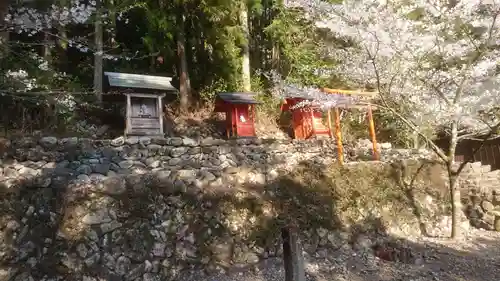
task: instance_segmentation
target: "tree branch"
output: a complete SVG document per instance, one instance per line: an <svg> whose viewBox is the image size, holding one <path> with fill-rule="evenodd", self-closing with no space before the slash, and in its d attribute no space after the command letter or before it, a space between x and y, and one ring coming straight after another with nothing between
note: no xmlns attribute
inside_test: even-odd
<svg viewBox="0 0 500 281"><path fill-rule="evenodd" d="M401 121L405 124L411 129L415 131L418 135L424 139L424 140L438 156L440 158L445 162L449 160L448 158L442 150L442 149L437 146L432 140L421 132L418 128L419 127L403 116L398 112L391 108L390 108L383 106L377 105L380 107L390 111L393 114Z"/></svg>

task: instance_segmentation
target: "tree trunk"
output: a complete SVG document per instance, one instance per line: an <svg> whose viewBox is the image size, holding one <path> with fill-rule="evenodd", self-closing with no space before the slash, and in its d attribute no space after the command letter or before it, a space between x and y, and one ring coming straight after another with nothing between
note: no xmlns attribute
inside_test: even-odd
<svg viewBox="0 0 500 281"><path fill-rule="evenodd" d="M458 238L462 235L460 227L460 222L461 218L460 213L462 210L460 198L460 189L458 177L457 175L449 175L449 180L451 204L452 217L451 234L451 238L454 239Z"/></svg>
<svg viewBox="0 0 500 281"><path fill-rule="evenodd" d="M274 43L271 52L272 52L271 57L271 68L274 70L278 70L276 71L281 72L280 55L280 45L276 43Z"/></svg>
<svg viewBox="0 0 500 281"><path fill-rule="evenodd" d="M107 9L108 7L109 13L110 24L111 26L107 29L110 30L109 35L108 33L109 39L108 37L109 46L114 47L116 46L116 15L115 0L108 0Z"/></svg>
<svg viewBox="0 0 500 281"><path fill-rule="evenodd" d="M56 49L59 58L57 62L59 66L59 69L63 71L64 72L68 72L69 70L68 64L69 65L67 54L68 40L68 38L66 28L66 27L60 25L56 28L58 29L58 34L59 38L57 40Z"/></svg>
<svg viewBox="0 0 500 281"><path fill-rule="evenodd" d="M178 8L178 19L177 46L177 52L179 60L179 81L180 109L182 113L188 110L191 102L191 87L189 78L187 61L185 49L186 44L185 39L185 32L184 28L185 18L185 4L182 2L180 2Z"/></svg>
<svg viewBox="0 0 500 281"><path fill-rule="evenodd" d="M96 96L98 103L102 103L103 78L103 29L102 24L101 11L102 5L101 0L96 0L96 9L95 32L94 39L95 39L94 62L94 92Z"/></svg>
<svg viewBox="0 0 500 281"><path fill-rule="evenodd" d="M417 131L416 131L412 133L413 141L413 147L414 149L418 149L420 148L420 144L419 139L420 137Z"/></svg>
<svg viewBox="0 0 500 281"><path fill-rule="evenodd" d="M54 26L57 30L57 35L54 41L54 47L58 57L57 61L52 62L57 64L59 70L63 72L69 72L67 55L68 39L67 31L65 25L58 24ZM68 0L59 0L58 3L59 7L68 7Z"/></svg>
<svg viewBox="0 0 500 281"><path fill-rule="evenodd" d="M153 50L150 50L150 63L149 61L150 74L155 74L156 72L156 59L154 55L152 54L154 53Z"/></svg>
<svg viewBox="0 0 500 281"><path fill-rule="evenodd" d="M8 30L5 24L4 20L8 12L8 1L0 1L0 58L6 57L8 52L8 48L9 34Z"/></svg>
<svg viewBox="0 0 500 281"><path fill-rule="evenodd" d="M251 91L251 85L250 62L250 56L249 47L250 41L248 21L248 9L245 1L242 1L240 12L240 23L243 30L245 41L242 47L242 75L243 91Z"/></svg>
<svg viewBox="0 0 500 281"><path fill-rule="evenodd" d="M456 149L458 141L458 126L457 122L453 122L451 128L450 143L448 155L447 168L449 180L449 186L451 205L452 216L451 235L452 240L461 236L460 225L460 212L462 212L460 197L460 189L458 176L455 165L455 157Z"/></svg>
<svg viewBox="0 0 500 281"><path fill-rule="evenodd" d="M52 38L48 32L46 32L44 33L43 50L43 56L46 61L50 63L51 59L51 58Z"/></svg>
<svg viewBox="0 0 500 281"><path fill-rule="evenodd" d="M207 24L204 13L202 9L198 8L196 13L191 20L196 20L193 25L195 28L189 31L191 32L190 38L196 38L195 51L195 55L191 58L193 62L196 62L196 64L210 66L211 62L210 54L206 47L207 39L207 34L206 28ZM204 75L199 68L196 77L196 81L195 85L205 85L210 79L209 75ZM196 4L201 7L201 2Z"/></svg>

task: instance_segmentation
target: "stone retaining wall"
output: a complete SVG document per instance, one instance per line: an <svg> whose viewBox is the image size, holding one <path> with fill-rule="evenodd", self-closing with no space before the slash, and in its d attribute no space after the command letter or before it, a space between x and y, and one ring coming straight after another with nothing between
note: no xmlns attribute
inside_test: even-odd
<svg viewBox="0 0 500 281"><path fill-rule="evenodd" d="M55 174L58 178L77 179L84 181L118 174L143 173L147 171L170 174L175 171L181 178L194 179L201 173L203 180L215 184L220 183L219 175L221 171L237 167L255 167L259 173L254 177L258 181L263 181L267 178L272 178L278 169L290 170L300 162L305 160L324 165L330 164L336 160L336 148L331 140L320 141L258 140L260 139L227 141L209 138L198 140L187 138L119 138L112 140L98 140L78 138L65 138L45 137L37 139L27 137L21 139L1 142L5 157L17 160L0 170L0 174L9 179L29 178L36 176L44 177L45 185ZM385 144L380 147L383 160L398 158L429 157L421 151L405 150L394 150ZM352 148L346 147L347 159L369 158L365 148Z"/></svg>
<svg viewBox="0 0 500 281"><path fill-rule="evenodd" d="M462 190L462 200L465 212L470 221L472 226L483 229L500 231L500 170L491 171L491 165L483 165L479 162L475 162L467 165L460 177L460 182Z"/></svg>
<svg viewBox="0 0 500 281"><path fill-rule="evenodd" d="M368 249L377 241L339 227L339 220L330 209L335 205L333 195L319 190L307 190L307 183L299 183L287 177L288 173L298 169L321 180L323 170L336 161L335 148L331 142L302 142L249 140L227 141L212 139L197 140L185 138L138 138L103 140L46 137L39 139L26 138L2 142L5 156L0 163L0 280L26 281L73 280L77 281L118 280L136 281L173 280L180 272L199 268L208 273L245 268L269 257L280 255L280 228L292 219L303 231L302 235L307 251L316 255L326 255L326 251L342 248ZM433 227L449 223L449 216L442 215L440 203L427 195L418 200L427 215L426 224ZM409 235L419 228L414 223L394 217L393 229L388 231ZM362 229L376 224L373 210L367 210L350 229ZM400 152L382 148L383 159L402 157ZM407 150L407 155L418 158L423 155ZM386 206L378 206L377 210L392 210Z"/></svg>

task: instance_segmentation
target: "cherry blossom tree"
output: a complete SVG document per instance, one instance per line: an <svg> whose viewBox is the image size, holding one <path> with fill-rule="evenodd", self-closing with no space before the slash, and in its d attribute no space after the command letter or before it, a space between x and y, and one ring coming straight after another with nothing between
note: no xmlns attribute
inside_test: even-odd
<svg viewBox="0 0 500 281"><path fill-rule="evenodd" d="M452 199L452 238L459 236L460 195L458 178L469 159L455 164L455 153L458 141L469 137L481 135L485 140L495 133L500 126L496 111L500 100L498 63L500 36L499 22L500 0L456 0L452 1L434 0L393 1L373 0L345 1L341 4L317 0L289 0L286 5L306 10L311 17L317 18L317 25L331 30L337 37L345 40L351 46L331 53L339 62L337 72L356 86L376 89L380 94L383 108L399 119L421 137L446 165L448 173L450 194ZM447 133L449 140L449 150L444 152L424 131L428 127ZM398 110L403 103L407 111Z"/></svg>
<svg viewBox="0 0 500 281"><path fill-rule="evenodd" d="M103 60L117 61L121 59L128 60L134 59L135 55L123 53L119 55L112 54L113 47L103 48L103 30L109 34L113 33L114 22L116 19L127 22L123 15L130 9L144 4L144 1L134 1L126 0L116 1L105 7L95 0L67 0L57 4L53 4L43 8L36 8L25 5L13 5L9 7L8 12L1 17L8 32L22 34L32 37L42 34L44 37L56 40L63 49L70 47L84 53L91 53L94 57L94 92L98 100L100 100L102 88L102 72ZM10 72L27 74L28 78L18 79L18 83L29 80L29 84L16 83L15 90L25 91L25 90L50 88L50 85L35 83L41 76L39 72L46 72L47 76L67 76L63 73L57 73L56 69L51 69L50 57L50 50L51 40L47 40L44 53L49 55L37 56L36 62L39 66L38 70L34 72L27 69L11 69ZM72 28L86 25L95 25L95 32L91 35L93 40L85 36L73 37L67 37L66 28ZM6 75L7 80L13 76ZM9 44L16 44L14 41Z"/></svg>
<svg viewBox="0 0 500 281"><path fill-rule="evenodd" d="M72 0L70 6L62 6L52 5L43 12L38 9L26 7L20 7L16 9L11 9L11 13L8 14L5 19L10 25L11 30L19 33L26 32L33 35L46 29L58 26L65 26L72 23L83 24L88 22L96 10L95 5L95 1L90 1L89 3L85 4L77 0Z"/></svg>
<svg viewBox="0 0 500 281"><path fill-rule="evenodd" d="M67 5L59 6L54 4L43 10L23 6L19 7L10 7L10 12L6 15L4 20L10 32L23 33L33 36L37 34L46 32L52 28L83 24L93 24L96 20L97 9L96 7L97 1L93 0L86 1L76 0L71 0ZM120 1L118 11L113 11L106 9L99 14L100 20L108 32L112 32L112 19L110 14L116 15L116 19L128 22L124 15L128 10L145 4L141 1L134 1L125 0ZM98 52L86 38L63 38L59 35L50 33L51 36L58 37L59 40L64 40L67 45L75 48L84 53L92 52L93 53ZM103 59L112 60L124 59L129 60L134 57L130 55L112 55L102 51Z"/></svg>

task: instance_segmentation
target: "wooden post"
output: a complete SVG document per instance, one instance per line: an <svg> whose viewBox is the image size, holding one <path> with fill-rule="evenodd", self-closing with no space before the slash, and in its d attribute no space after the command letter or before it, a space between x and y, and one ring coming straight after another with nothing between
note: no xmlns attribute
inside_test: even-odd
<svg viewBox="0 0 500 281"><path fill-rule="evenodd" d="M164 122L163 118L162 103L162 98L165 96L163 95L159 95L157 99L157 106L159 121L159 127L160 125L159 131L161 136L163 137L164 135L163 120Z"/></svg>
<svg viewBox="0 0 500 281"><path fill-rule="evenodd" d="M132 127L131 121L132 107L131 102L131 98L130 94L126 94L126 100L127 104L126 111L126 124L125 135L128 136L126 135L130 134Z"/></svg>
<svg viewBox="0 0 500 281"><path fill-rule="evenodd" d="M335 132L337 144L338 159L340 164L343 165L344 163L343 147L342 140L341 126L340 121L340 117L339 110L336 106L335 111Z"/></svg>
<svg viewBox="0 0 500 281"><path fill-rule="evenodd" d="M238 109L235 105L234 110L234 114L235 118L233 118L232 126L233 130L233 137L239 138L238 137L238 125L240 122L238 110Z"/></svg>
<svg viewBox="0 0 500 281"><path fill-rule="evenodd" d="M285 272L285 281L306 281L305 277L304 262L301 244L298 235L297 229L293 227L282 228L283 248L283 253Z"/></svg>
<svg viewBox="0 0 500 281"><path fill-rule="evenodd" d="M305 109L303 108L300 109L295 109L298 110L299 110L298 115L300 118L297 123L301 125L300 126L301 134L302 134L300 139L306 140L306 126L307 121L305 117Z"/></svg>
<svg viewBox="0 0 500 281"><path fill-rule="evenodd" d="M373 152L374 160L379 160L379 154L377 149L377 145L375 129L373 118L372 109L370 105L368 107L368 114L369 130L372 143L373 147Z"/></svg>
<svg viewBox="0 0 500 281"><path fill-rule="evenodd" d="M256 135L255 127L256 121L256 106L254 105L250 105L252 115L251 120L252 118L251 122L253 130L253 134Z"/></svg>
<svg viewBox="0 0 500 281"><path fill-rule="evenodd" d="M231 110L227 110L226 108L226 135L228 140L229 140L231 136L232 122L232 117L233 111Z"/></svg>
<svg viewBox="0 0 500 281"><path fill-rule="evenodd" d="M311 128L312 132L311 137L316 136L316 131L315 124L314 120L315 122L314 112L314 108L311 107L310 109L311 111L310 110L311 124Z"/></svg>
<svg viewBox="0 0 500 281"><path fill-rule="evenodd" d="M332 126L331 121L331 110L330 107L327 111L327 117L328 121L327 123L329 131L330 138L333 138Z"/></svg>

